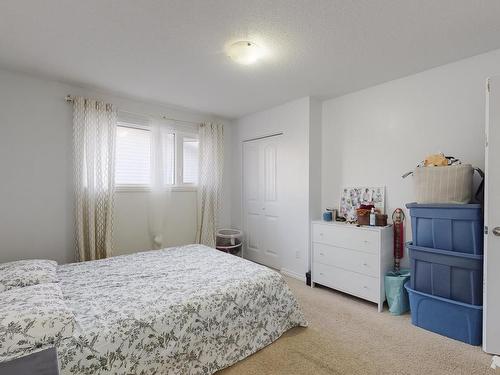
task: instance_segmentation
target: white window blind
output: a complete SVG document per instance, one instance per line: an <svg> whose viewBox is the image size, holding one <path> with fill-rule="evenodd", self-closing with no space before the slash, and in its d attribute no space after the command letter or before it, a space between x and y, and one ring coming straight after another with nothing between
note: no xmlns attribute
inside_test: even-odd
<svg viewBox="0 0 500 375"><path fill-rule="evenodd" d="M162 141L163 165L163 178L164 184L169 185L174 185L175 183L175 147L175 133L164 133Z"/></svg>
<svg viewBox="0 0 500 375"><path fill-rule="evenodd" d="M198 173L199 143L198 139L187 137L183 137L183 171L182 175L184 184L198 184Z"/></svg>
<svg viewBox="0 0 500 375"><path fill-rule="evenodd" d="M148 129L137 128L127 126L120 122L117 127L116 150L115 177L115 182L116 186L151 186L151 131Z"/></svg>

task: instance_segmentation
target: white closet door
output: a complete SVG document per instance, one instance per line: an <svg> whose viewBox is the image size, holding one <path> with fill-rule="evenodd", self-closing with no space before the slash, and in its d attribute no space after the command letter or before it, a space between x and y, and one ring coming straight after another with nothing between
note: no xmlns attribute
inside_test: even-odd
<svg viewBox="0 0 500 375"><path fill-rule="evenodd" d="M489 92L487 92L486 121L486 145L485 164L486 168L485 193L485 225L488 229L484 239L485 253L484 282L483 348L487 353L500 354L500 77L496 77L489 80Z"/></svg>
<svg viewBox="0 0 500 375"><path fill-rule="evenodd" d="M243 142L243 224L247 239L245 257L253 261L275 268L280 268L280 245L279 238L284 234L280 233L281 229L278 163L280 135L257 140Z"/></svg>

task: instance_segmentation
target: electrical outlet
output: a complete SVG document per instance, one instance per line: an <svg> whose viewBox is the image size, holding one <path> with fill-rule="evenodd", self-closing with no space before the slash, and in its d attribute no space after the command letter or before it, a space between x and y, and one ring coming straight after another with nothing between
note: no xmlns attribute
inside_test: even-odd
<svg viewBox="0 0 500 375"><path fill-rule="evenodd" d="M295 254L296 259L300 259L300 252L298 251L296 251Z"/></svg>

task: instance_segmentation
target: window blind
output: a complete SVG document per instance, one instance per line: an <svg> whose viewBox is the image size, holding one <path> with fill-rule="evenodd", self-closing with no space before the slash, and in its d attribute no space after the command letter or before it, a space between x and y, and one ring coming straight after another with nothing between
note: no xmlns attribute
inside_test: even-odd
<svg viewBox="0 0 500 375"><path fill-rule="evenodd" d="M183 139L183 184L197 184L198 180L198 172L199 143L198 139L185 137Z"/></svg>
<svg viewBox="0 0 500 375"><path fill-rule="evenodd" d="M145 129L130 127L123 123L119 123L117 127L116 150L115 177L115 184L118 186L151 186L151 130Z"/></svg>

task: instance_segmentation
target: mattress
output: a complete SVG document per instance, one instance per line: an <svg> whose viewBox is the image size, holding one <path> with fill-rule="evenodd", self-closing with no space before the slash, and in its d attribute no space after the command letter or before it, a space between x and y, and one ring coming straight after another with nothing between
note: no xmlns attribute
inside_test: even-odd
<svg viewBox="0 0 500 375"><path fill-rule="evenodd" d="M270 344L290 328L307 324L295 297L280 274L268 268L201 245L200 244L138 253L95 261L62 265L56 269L65 302L76 318L73 336L59 342L57 349L61 374L210 374L231 365Z"/></svg>

